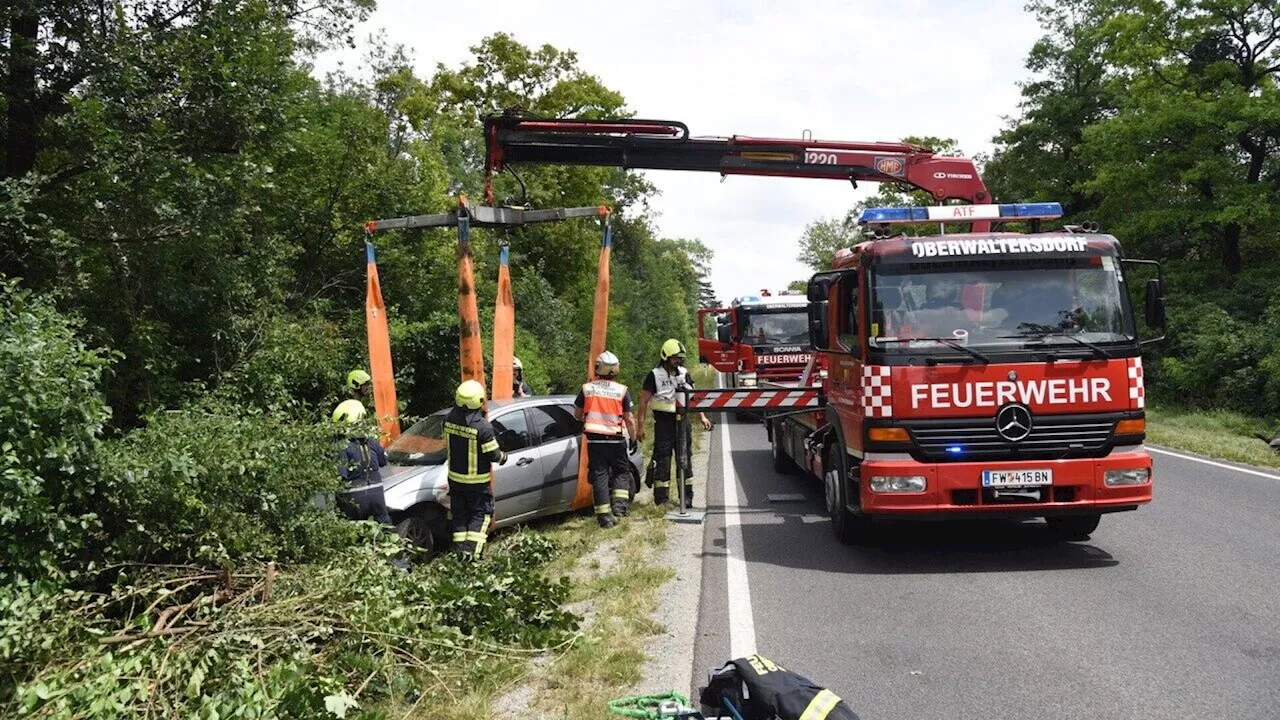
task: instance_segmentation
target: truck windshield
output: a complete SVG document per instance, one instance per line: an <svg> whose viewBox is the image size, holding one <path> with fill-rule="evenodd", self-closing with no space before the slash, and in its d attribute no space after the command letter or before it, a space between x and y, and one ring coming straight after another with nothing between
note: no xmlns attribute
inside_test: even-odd
<svg viewBox="0 0 1280 720"><path fill-rule="evenodd" d="M874 272L870 338L896 339L880 347L891 352L955 352L944 344L930 341L902 342L914 338L955 338L971 347L1044 347L1045 343L1080 346L1080 341L1093 344L1131 342L1134 338L1133 321L1118 262L1112 256L1026 261L988 261L955 263L914 263L882 266Z"/></svg>
<svg viewBox="0 0 1280 720"><path fill-rule="evenodd" d="M807 308L781 308L770 310L743 310L740 330L742 343L752 345L807 345L809 340Z"/></svg>

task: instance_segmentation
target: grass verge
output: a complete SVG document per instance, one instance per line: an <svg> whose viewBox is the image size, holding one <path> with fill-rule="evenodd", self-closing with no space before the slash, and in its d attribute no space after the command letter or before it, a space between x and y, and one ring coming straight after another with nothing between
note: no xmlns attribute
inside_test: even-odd
<svg viewBox="0 0 1280 720"><path fill-rule="evenodd" d="M1196 411L1165 407L1148 407L1146 411L1148 424L1146 437L1155 444L1220 459L1268 467L1280 467L1280 455L1270 449L1267 443L1257 438L1254 433L1269 435L1273 433L1272 425L1261 419L1227 411Z"/></svg>

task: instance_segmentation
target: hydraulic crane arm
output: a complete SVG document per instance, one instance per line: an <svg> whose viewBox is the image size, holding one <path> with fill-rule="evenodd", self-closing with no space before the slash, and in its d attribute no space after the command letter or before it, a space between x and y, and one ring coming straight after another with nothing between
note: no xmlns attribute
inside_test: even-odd
<svg viewBox="0 0 1280 720"><path fill-rule="evenodd" d="M929 192L935 201L960 200L975 204L990 202L989 194L971 158L937 156L929 149L906 143L832 141L746 137L691 137L685 124L673 121L632 119L623 120L531 119L505 115L485 117L487 180L511 164L546 164L608 166L630 169L657 169L717 172L723 175L750 175L899 183Z"/></svg>

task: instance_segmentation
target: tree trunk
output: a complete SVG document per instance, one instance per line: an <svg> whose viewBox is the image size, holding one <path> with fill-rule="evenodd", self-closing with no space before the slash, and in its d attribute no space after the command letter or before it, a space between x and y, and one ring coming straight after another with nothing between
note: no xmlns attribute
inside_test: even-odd
<svg viewBox="0 0 1280 720"><path fill-rule="evenodd" d="M1232 222L1225 225L1223 234L1222 249L1224 266L1228 273L1232 275L1238 274L1242 268L1242 261L1240 243L1242 232L1241 226L1237 223Z"/></svg>
<svg viewBox="0 0 1280 720"><path fill-rule="evenodd" d="M29 3L26 7L16 8L10 22L10 43L6 90L8 105L6 115L7 124L5 142L6 149L5 176L11 178L22 177L34 167L39 146L39 119L37 113L37 73L39 17Z"/></svg>

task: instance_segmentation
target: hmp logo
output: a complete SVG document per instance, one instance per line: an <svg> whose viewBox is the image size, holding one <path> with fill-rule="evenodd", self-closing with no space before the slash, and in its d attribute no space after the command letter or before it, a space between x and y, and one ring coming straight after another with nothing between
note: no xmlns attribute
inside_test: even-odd
<svg viewBox="0 0 1280 720"><path fill-rule="evenodd" d="M1010 442L1018 442L1025 439L1031 432L1033 423L1031 412L1026 406L1019 404L1010 404L1002 408L996 415L996 429L999 435Z"/></svg>

